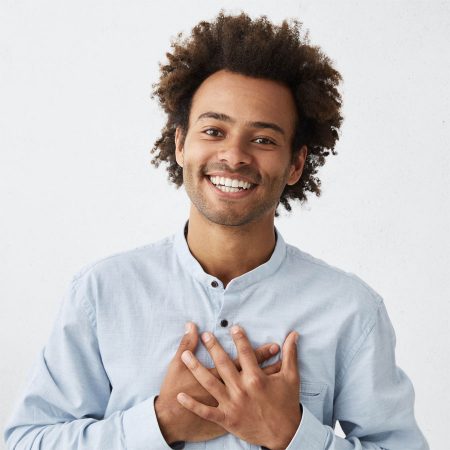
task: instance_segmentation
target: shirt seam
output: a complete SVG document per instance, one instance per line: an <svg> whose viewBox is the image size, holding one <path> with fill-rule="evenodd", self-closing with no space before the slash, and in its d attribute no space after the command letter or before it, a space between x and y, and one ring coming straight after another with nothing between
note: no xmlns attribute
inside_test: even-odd
<svg viewBox="0 0 450 450"><path fill-rule="evenodd" d="M80 303L84 312L84 313L87 317L94 331L96 330L96 320L95 313L94 309L87 299L85 295L82 295L80 299ZM79 286L79 282L80 278L74 278L72 284L72 292L77 291Z"/></svg>
<svg viewBox="0 0 450 450"><path fill-rule="evenodd" d="M369 295L379 301L382 301L382 298L378 292L377 292L363 280L358 276L353 273L344 270L338 267L332 265L300 250L300 249L291 245L287 244L286 246L291 255L295 257L298 257L307 263L318 266L324 269L339 273L347 278L352 280L362 287Z"/></svg>
<svg viewBox="0 0 450 450"><path fill-rule="evenodd" d="M379 312L384 302L381 300L378 305L377 309L372 320L360 336L347 355L343 364L343 366L336 378L336 391L340 392L342 381L356 357L360 352L365 342L374 329L376 324L378 320Z"/></svg>

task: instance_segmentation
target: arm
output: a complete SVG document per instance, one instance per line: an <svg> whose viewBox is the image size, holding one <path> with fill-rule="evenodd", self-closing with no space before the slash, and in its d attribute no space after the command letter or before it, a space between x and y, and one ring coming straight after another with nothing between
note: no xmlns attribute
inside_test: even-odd
<svg viewBox="0 0 450 450"><path fill-rule="evenodd" d="M411 450L429 450L429 447L415 420L414 413L414 390L411 382L404 372L395 364L395 333L383 302L380 301L377 314L349 355L344 371L337 376L334 416L339 422L346 435L345 439L335 435L332 428L324 425L303 405L303 415L298 429L287 450Z"/></svg>
<svg viewBox="0 0 450 450"><path fill-rule="evenodd" d="M67 450L78 449L139 450L145 448L170 450L160 431L154 409L154 395L127 410L114 412L108 417L104 417L110 394L110 383L103 366L96 334L96 323L95 312L78 286L78 279L74 279L63 301L47 345L39 355L26 389L6 427L4 435L8 448L17 450L42 449L50 450L63 449Z"/></svg>

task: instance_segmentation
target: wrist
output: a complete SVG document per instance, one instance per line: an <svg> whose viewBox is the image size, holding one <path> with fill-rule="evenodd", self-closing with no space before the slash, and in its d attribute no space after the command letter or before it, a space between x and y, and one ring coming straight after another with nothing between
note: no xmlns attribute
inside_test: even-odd
<svg viewBox="0 0 450 450"><path fill-rule="evenodd" d="M303 413L303 408L300 402L299 404L299 414L294 417L292 422L290 431L285 434L283 439L279 434L277 437L277 441L272 443L272 446L267 447L261 446L262 450L284 450L288 447L296 433L300 425Z"/></svg>
<svg viewBox="0 0 450 450"><path fill-rule="evenodd" d="M176 436L176 427L174 427L172 421L173 415L170 411L170 408L165 405L160 399L158 395L155 399L154 404L155 412L160 430L162 435L164 439L169 445L177 441L180 441L179 437Z"/></svg>

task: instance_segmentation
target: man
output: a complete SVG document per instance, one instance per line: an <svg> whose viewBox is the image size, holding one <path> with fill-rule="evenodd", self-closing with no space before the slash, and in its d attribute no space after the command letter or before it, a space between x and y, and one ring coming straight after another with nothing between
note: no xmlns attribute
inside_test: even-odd
<svg viewBox="0 0 450 450"><path fill-rule="evenodd" d="M338 84L341 77L321 51L301 38L297 22L276 27L264 18L252 20L244 14L234 17L220 14L213 23L203 22L193 29L191 39L176 42L154 91L169 118L161 138L156 142L154 164L168 162L169 178L179 186L183 183L191 202L190 218L178 233L159 242L106 258L84 268L75 276L63 302L49 342L38 358L31 380L6 429L5 438L10 448L25 449L239 449L341 450L352 449L426 450L428 446L414 419L414 392L411 382L395 362L395 335L382 298L359 278L335 268L285 243L273 222L280 202L290 211L289 200L306 201L306 191L320 194L320 181L314 176L335 144L341 120ZM345 439L333 434L337 419L346 434Z"/></svg>

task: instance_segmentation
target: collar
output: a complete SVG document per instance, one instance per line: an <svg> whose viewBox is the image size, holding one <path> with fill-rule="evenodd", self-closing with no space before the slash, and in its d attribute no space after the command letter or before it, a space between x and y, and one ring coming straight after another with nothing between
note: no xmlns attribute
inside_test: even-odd
<svg viewBox="0 0 450 450"><path fill-rule="evenodd" d="M231 280L226 287L227 291L238 289L238 291L267 278L274 274L278 270L286 255L286 245L284 240L279 231L274 226L276 241L275 248L269 260L255 268ZM223 290L223 283L217 278L205 272L200 264L191 253L186 239L188 224L187 220L174 236L174 245L176 254L183 268L199 281L209 286L215 280Z"/></svg>

